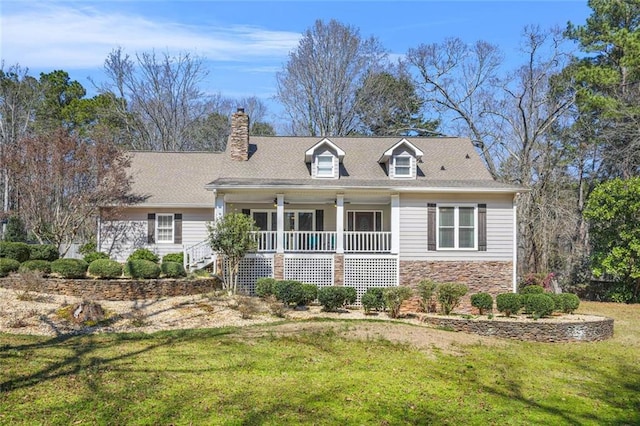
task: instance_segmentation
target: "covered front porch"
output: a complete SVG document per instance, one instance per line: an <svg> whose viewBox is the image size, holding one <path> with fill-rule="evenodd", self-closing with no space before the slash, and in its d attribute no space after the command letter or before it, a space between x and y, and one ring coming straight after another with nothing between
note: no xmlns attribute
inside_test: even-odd
<svg viewBox="0 0 640 426"><path fill-rule="evenodd" d="M399 244L399 198L397 194L382 193L366 194L319 191L276 193L261 193L236 191L231 193L215 192L215 219L221 218L227 212L241 212L253 218L259 230L256 234L258 244L257 253L277 253L398 254Z"/></svg>

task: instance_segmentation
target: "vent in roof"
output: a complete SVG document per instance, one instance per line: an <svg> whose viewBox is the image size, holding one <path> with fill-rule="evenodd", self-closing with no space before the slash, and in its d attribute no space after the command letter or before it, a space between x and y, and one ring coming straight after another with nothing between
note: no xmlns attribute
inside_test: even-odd
<svg viewBox="0 0 640 426"><path fill-rule="evenodd" d="M441 166L440 170L442 171L446 170L444 165L442 166Z"/></svg>

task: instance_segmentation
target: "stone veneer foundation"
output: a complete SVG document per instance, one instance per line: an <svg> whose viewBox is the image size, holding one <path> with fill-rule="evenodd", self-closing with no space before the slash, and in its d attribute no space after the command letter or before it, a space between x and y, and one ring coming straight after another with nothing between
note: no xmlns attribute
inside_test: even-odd
<svg viewBox="0 0 640 426"><path fill-rule="evenodd" d="M146 300L164 297L182 296L206 293L221 287L219 279L214 277L210 278L187 279L127 280L123 279L113 280L43 278L34 289L34 284L26 283L19 275L0 278L0 287L24 291L35 291L43 293L56 294L101 300L121 301L126 300Z"/></svg>
<svg viewBox="0 0 640 426"><path fill-rule="evenodd" d="M452 261L404 261L400 260L400 285L407 286L415 290L419 282L425 279L429 279L438 283L453 282L465 284L469 289L467 294L463 299L457 311L463 311L467 312L471 310L470 295L481 292L488 292L495 298L497 294L513 291L513 263L497 261L466 261L462 262ZM419 311L419 299L416 297L404 303L401 311Z"/></svg>

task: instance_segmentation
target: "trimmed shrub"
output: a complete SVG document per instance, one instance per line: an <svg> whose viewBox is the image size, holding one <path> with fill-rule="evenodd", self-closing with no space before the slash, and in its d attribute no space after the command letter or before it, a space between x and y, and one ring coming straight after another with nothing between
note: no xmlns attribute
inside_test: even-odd
<svg viewBox="0 0 640 426"><path fill-rule="evenodd" d="M109 259L109 255L103 252L97 252L93 251L95 252L90 252L84 255L83 259L89 264L96 260L103 259Z"/></svg>
<svg viewBox="0 0 640 426"><path fill-rule="evenodd" d="M118 278L122 276L123 266L118 262L113 260L107 259L96 259L89 264L88 271L89 274L98 278L107 279Z"/></svg>
<svg viewBox="0 0 640 426"><path fill-rule="evenodd" d="M25 243L19 242L0 242L0 257L5 258L12 259L17 261L21 263L29 260L30 254L29 245Z"/></svg>
<svg viewBox="0 0 640 426"><path fill-rule="evenodd" d="M364 309L365 313L369 313L373 310L379 311L384 310L385 306L383 288L375 287L370 287L361 298L361 303Z"/></svg>
<svg viewBox="0 0 640 426"><path fill-rule="evenodd" d="M301 282L292 280L280 280L275 283L274 288L274 294L278 300L282 302L286 305L301 305L304 301L304 291Z"/></svg>
<svg viewBox="0 0 640 426"><path fill-rule="evenodd" d="M420 298L420 303L421 309L425 312L430 312L435 309L435 304L432 299L438 285L435 281L426 279L419 282L417 287L417 291Z"/></svg>
<svg viewBox="0 0 640 426"><path fill-rule="evenodd" d="M520 290L520 294L540 294L544 293L544 289L542 286L538 285L529 285L522 287Z"/></svg>
<svg viewBox="0 0 640 426"><path fill-rule="evenodd" d="M5 277L10 274L9 273L18 271L20 264L19 262L13 259L7 258L0 258L0 277Z"/></svg>
<svg viewBox="0 0 640 426"><path fill-rule="evenodd" d="M29 260L21 264L18 270L19 272L32 271L37 271L41 273L41 276L45 276L51 273L51 262L46 260L42 260L36 259L38 260Z"/></svg>
<svg viewBox="0 0 640 426"><path fill-rule="evenodd" d="M504 293L502 294L498 294L496 298L496 306L498 311L504 313L508 317L519 312L522 307L521 295L516 293Z"/></svg>
<svg viewBox="0 0 640 426"><path fill-rule="evenodd" d="M563 302L562 311L564 313L572 313L579 308L580 300L577 295L570 293L562 293L556 296Z"/></svg>
<svg viewBox="0 0 640 426"><path fill-rule="evenodd" d="M161 272L165 277L170 278L180 278L186 276L186 271L182 263L171 261L163 261L161 265Z"/></svg>
<svg viewBox="0 0 640 426"><path fill-rule="evenodd" d="M128 258L127 260L145 260L150 261L154 263L159 263L159 256L154 253L151 250L143 248L139 248L134 251Z"/></svg>
<svg viewBox="0 0 640 426"><path fill-rule="evenodd" d="M126 262L123 271L125 276L136 279L154 279L159 277L161 272L160 268L157 264L152 261L143 259L131 259Z"/></svg>
<svg viewBox="0 0 640 426"><path fill-rule="evenodd" d="M536 319L547 316L551 315L554 309L554 299L547 294L543 294L535 293L533 294L529 294L525 302L527 311L531 313L534 319Z"/></svg>
<svg viewBox="0 0 640 426"><path fill-rule="evenodd" d="M274 294L274 286L277 281L273 278L269 277L261 277L256 280L256 289L255 291L257 296L262 298L266 298Z"/></svg>
<svg viewBox="0 0 640 426"><path fill-rule="evenodd" d="M355 288L347 286L343 286L344 301L344 305L346 306L355 304L357 300L357 292Z"/></svg>
<svg viewBox="0 0 640 426"><path fill-rule="evenodd" d="M485 311L491 312L493 308L493 300L492 296L488 293L480 293L474 294L470 296L471 305L479 309L480 315L483 315Z"/></svg>
<svg viewBox="0 0 640 426"><path fill-rule="evenodd" d="M318 289L318 300L325 311L335 311L348 303L350 304L355 303L355 299L353 299L353 293L356 290L352 287L336 286L328 286Z"/></svg>
<svg viewBox="0 0 640 426"><path fill-rule="evenodd" d="M317 299L317 295L318 291L317 285L308 283L303 283L302 285L303 295L303 299L302 303L303 305L307 305L313 302Z"/></svg>
<svg viewBox="0 0 640 426"><path fill-rule="evenodd" d="M410 298L413 294L412 290L408 287L402 286L396 286L394 287L388 287L383 290L383 296L385 303L389 310L389 316L392 318L397 318L399 314L402 303L406 300Z"/></svg>
<svg viewBox="0 0 640 426"><path fill-rule="evenodd" d="M30 245L28 246L30 254L29 260L42 260L51 262L59 258L59 252L56 246L49 244L38 244L36 245Z"/></svg>
<svg viewBox="0 0 640 426"><path fill-rule="evenodd" d="M169 253L163 256L162 259L162 263L167 262L177 262L183 264L184 264L184 253L182 252L177 252L175 253Z"/></svg>
<svg viewBox="0 0 640 426"><path fill-rule="evenodd" d="M442 312L445 315L449 315L459 304L462 297L467 293L468 289L466 285L458 283L443 283L438 286L437 293L437 298L440 303Z"/></svg>
<svg viewBox="0 0 640 426"><path fill-rule="evenodd" d="M51 263L51 272L58 275L63 278L85 278L88 265L84 260L78 259L65 258L61 259L57 259Z"/></svg>

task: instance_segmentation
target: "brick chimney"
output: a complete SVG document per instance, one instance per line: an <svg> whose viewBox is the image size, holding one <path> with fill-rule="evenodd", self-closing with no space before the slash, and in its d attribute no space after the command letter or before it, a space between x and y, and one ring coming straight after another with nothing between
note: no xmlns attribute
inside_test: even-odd
<svg viewBox="0 0 640 426"><path fill-rule="evenodd" d="M231 159L235 161L247 161L249 156L249 116L244 112L244 108L238 108L236 113L232 114L231 121L231 132L229 138L229 143Z"/></svg>

